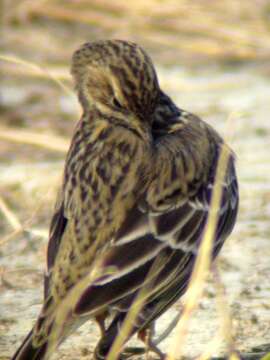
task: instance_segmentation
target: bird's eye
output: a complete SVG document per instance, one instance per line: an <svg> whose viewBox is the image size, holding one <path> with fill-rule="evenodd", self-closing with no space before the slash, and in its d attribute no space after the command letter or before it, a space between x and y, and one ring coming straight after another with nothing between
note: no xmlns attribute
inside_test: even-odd
<svg viewBox="0 0 270 360"><path fill-rule="evenodd" d="M121 109L122 109L122 107L119 101L115 98L113 98L113 104L116 108Z"/></svg>

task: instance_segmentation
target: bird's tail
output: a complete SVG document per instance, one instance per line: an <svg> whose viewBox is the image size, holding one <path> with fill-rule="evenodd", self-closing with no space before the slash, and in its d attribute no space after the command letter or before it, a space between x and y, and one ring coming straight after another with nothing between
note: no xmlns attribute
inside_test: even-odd
<svg viewBox="0 0 270 360"><path fill-rule="evenodd" d="M34 347L32 343L32 338L33 330L31 330L21 345L11 359L12 360L41 360L45 359L46 351L48 343L46 342L41 345L38 347Z"/></svg>

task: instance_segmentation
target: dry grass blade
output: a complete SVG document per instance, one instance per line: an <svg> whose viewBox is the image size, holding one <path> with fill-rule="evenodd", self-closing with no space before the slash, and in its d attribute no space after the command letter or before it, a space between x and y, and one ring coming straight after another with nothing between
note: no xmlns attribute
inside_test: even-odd
<svg viewBox="0 0 270 360"><path fill-rule="evenodd" d="M30 229L28 230L22 226L22 228L16 230L3 237L0 241L0 246L2 246L23 232L29 233L30 234L36 237L42 238L44 239L48 239L48 231L45 229Z"/></svg>
<svg viewBox="0 0 270 360"><path fill-rule="evenodd" d="M31 228L33 229L29 230L30 233L35 236L38 237L46 239L48 239L48 234L49 236L48 229L36 228Z"/></svg>
<svg viewBox="0 0 270 360"><path fill-rule="evenodd" d="M64 333L68 323L68 319L72 311L76 306L80 297L87 287L88 288L98 277L118 271L113 267L106 269L106 274L102 268L103 257L99 255L88 273L81 279L74 286L56 309L53 327L50 335L48 351L48 357L53 353L57 346L59 340ZM117 359L123 345L128 337L133 326L134 321L142 308L146 297L151 293L151 281L157 274L160 270L160 265L164 259L161 257L154 262L142 287L132 305L116 339L106 359L109 360L113 360ZM95 254L98 245L96 244L91 247L92 254Z"/></svg>
<svg viewBox="0 0 270 360"><path fill-rule="evenodd" d="M236 353L232 353L229 357L229 360L241 360L237 354Z"/></svg>
<svg viewBox="0 0 270 360"><path fill-rule="evenodd" d="M41 134L36 132L23 130L19 130L15 128L0 126L0 139L14 142L19 143L23 143L25 144L38 146L50 150L57 151L62 153L66 153L68 149L69 144L68 140L58 136L50 134Z"/></svg>
<svg viewBox="0 0 270 360"><path fill-rule="evenodd" d="M65 331L68 327L68 320L70 315L78 302L81 295L95 280L95 279L104 274L104 273L100 271L100 266L101 260L95 261L93 265L89 271L86 276L85 276L76 283L68 293L65 298L61 300L60 304L56 305L56 308L54 313L55 315L51 332L50 331L50 336L46 355L46 359L52 355L56 349L62 334L65 334ZM93 254L96 248L93 245Z"/></svg>
<svg viewBox="0 0 270 360"><path fill-rule="evenodd" d="M236 355L235 351L233 338L232 333L233 329L232 325L231 316L228 303L226 299L225 289L221 281L218 269L215 263L213 269L215 284L217 291L217 301L218 311L221 316L220 326L218 331L212 340L208 345L206 351L196 360L206 360L210 358L213 353L217 350L219 345L222 340L225 339L230 355L230 359L238 359L238 355ZM234 356L234 358L231 357Z"/></svg>
<svg viewBox="0 0 270 360"><path fill-rule="evenodd" d="M182 346L180 349L178 344L183 344L186 336L187 335L188 323L202 293L205 280L210 267L210 263L213 240L216 228L218 211L222 193L222 182L224 178L227 165L230 153L225 145L223 145L221 151L217 167L215 184L214 185L210 208L206 228L203 237L202 243L200 247L192 275L187 295L187 301L186 301L181 319L178 323L174 340L168 352L168 359L171 360L175 359L175 355L176 353L180 358L182 354Z"/></svg>
<svg viewBox="0 0 270 360"><path fill-rule="evenodd" d="M65 92L70 95L71 94L73 94L72 90L67 87L59 78L58 74L56 73L50 72L47 68L43 66L43 67L31 62L24 60L13 55L4 54L0 54L0 60L3 60L7 62L16 64L21 65L31 70L31 73L37 74L42 76L43 77L51 79L54 82Z"/></svg>
<svg viewBox="0 0 270 360"><path fill-rule="evenodd" d="M45 5L47 6L42 6L38 8L33 9L32 14L36 14L42 16L48 17L54 19L67 21L76 22L87 24L96 25L102 24L102 28L103 27L109 30L113 29L117 26L119 26L119 18L115 18L115 19L110 16L101 13L92 9L91 10L85 9L82 11L78 11L74 8L65 7L57 5Z"/></svg>
<svg viewBox="0 0 270 360"><path fill-rule="evenodd" d="M269 353L265 355L261 360L270 360L270 353Z"/></svg>
<svg viewBox="0 0 270 360"><path fill-rule="evenodd" d="M15 230L14 231L3 237L0 241L0 246L2 246L8 242L12 239L14 238L23 231L23 228Z"/></svg>
<svg viewBox="0 0 270 360"><path fill-rule="evenodd" d="M17 77L30 79L31 78L34 80L51 80L45 72L37 71L30 67L17 66L13 66L13 63L9 62L4 62L6 63L1 62L1 68L2 74L5 74L6 76L17 78ZM71 77L68 72L67 68L64 66L50 66L50 74L59 81L68 83L71 82ZM73 94L72 90L67 87L65 91L68 95ZM62 91L62 86L61 89Z"/></svg>
<svg viewBox="0 0 270 360"><path fill-rule="evenodd" d="M23 11L29 18L38 17L63 22L86 24L107 35L104 36L130 37L142 42L147 41L150 45L159 46L163 44L165 48L173 50L179 47L179 54L184 51L191 55L195 53L215 59L236 59L247 60L260 58L264 59L268 57L270 49L269 32L265 19L264 10L268 12L267 1L261 0L261 6L257 6L254 2L248 1L236 10L235 1L231 0L222 2L200 1L191 5L187 0L162 2L156 0L147 2L143 1L129 2L119 0L115 2L105 0L88 2L80 0L66 3L60 1L40 2L35 7L26 3ZM145 11L147 11L148 21L145 21Z"/></svg>
<svg viewBox="0 0 270 360"><path fill-rule="evenodd" d="M22 230L22 225L19 220L15 214L8 206L2 197L0 197L0 209L3 214L9 223L16 233Z"/></svg>
<svg viewBox="0 0 270 360"><path fill-rule="evenodd" d="M30 226L34 223L36 216L40 209L42 205L42 203L40 200L39 204L27 221L26 221L17 228L12 232L3 237L0 241L0 247L16 237L23 232L29 233L33 236L42 238L47 239L48 237L48 231L47 229L37 228L31 228L30 230ZM45 194L44 199L48 195L48 194L49 193ZM0 204L2 199L0 197ZM1 204L0 207L1 209Z"/></svg>
<svg viewBox="0 0 270 360"><path fill-rule="evenodd" d="M147 288L145 286L142 291L139 294L133 303L123 324L116 339L113 344L109 353L107 357L107 360L114 360L118 359L120 351L126 340L132 328L134 322L136 318L143 306L143 302L144 296L146 293Z"/></svg>
<svg viewBox="0 0 270 360"><path fill-rule="evenodd" d="M213 271L215 283L217 291L217 303L220 315L221 315L222 322L221 320L221 326L223 338L226 341L228 349L230 350L230 354L234 352L234 348L233 333L232 335L233 329L230 311L228 303L226 299L225 289L220 278L219 272L216 266L215 265Z"/></svg>
<svg viewBox="0 0 270 360"><path fill-rule="evenodd" d="M81 277L76 283L68 292L62 300L56 304L53 312L54 316L53 317L52 328L50 334L46 356L46 359L50 357L50 356L56 349L60 339L64 337L64 336L68 330L69 320L70 316L84 291L91 286L96 279L101 276L105 276L110 274L117 270L113 267L111 267L104 269L102 265L104 260L102 250L98 250L102 245L101 241L96 241L91 247L88 256L93 262L86 274Z"/></svg>
<svg viewBox="0 0 270 360"><path fill-rule="evenodd" d="M107 360L114 360L118 359L120 351L126 340L127 340L136 318L142 309L144 304L145 299L151 292L151 281L159 271L162 263L162 257L155 260L147 275L143 285L137 295L130 308L117 337L113 344L107 357Z"/></svg>

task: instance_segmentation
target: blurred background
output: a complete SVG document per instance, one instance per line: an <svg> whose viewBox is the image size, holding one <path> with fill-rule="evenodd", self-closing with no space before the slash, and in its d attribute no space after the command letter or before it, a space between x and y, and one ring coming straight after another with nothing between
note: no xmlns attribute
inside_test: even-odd
<svg viewBox="0 0 270 360"><path fill-rule="evenodd" d="M146 0L66 0L1 0L0 5L1 26L0 53L0 308L0 360L7 360L29 329L40 308L48 229L56 192L61 178L65 155L74 126L80 115L80 111L69 74L70 59L74 50L83 42L107 38L118 38L136 41L148 51L157 67L161 86L180 107L197 114L211 124L225 136L237 155L241 197L240 212L235 230L225 246L219 260L219 267L230 311L231 325L226 328L233 337L233 346L240 351L253 354L255 359L260 359L264 351L260 345L270 343L270 148L270 0L224 0L220 1L202 0ZM189 359L194 359L208 349L209 343L222 327L222 316L218 309L215 284L210 276L204 295L192 320L184 352ZM86 324L64 344L55 359L88 359L99 334L94 326ZM209 352L218 355L225 351L228 345L220 335ZM160 321L161 327L166 325L180 307L179 302ZM170 338L164 342L163 349L170 343Z"/></svg>

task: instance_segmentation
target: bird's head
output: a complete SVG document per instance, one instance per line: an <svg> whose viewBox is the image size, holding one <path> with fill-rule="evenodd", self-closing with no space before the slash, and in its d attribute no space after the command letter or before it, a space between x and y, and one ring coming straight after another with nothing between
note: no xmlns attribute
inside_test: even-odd
<svg viewBox="0 0 270 360"><path fill-rule="evenodd" d="M134 115L144 121L151 122L152 114L155 108L159 94L159 87L156 73L154 67L150 58L141 47L134 43L120 40L108 40L86 43L73 54L71 72L74 78L80 101L85 111L93 105L104 112L118 112L127 115Z"/></svg>

